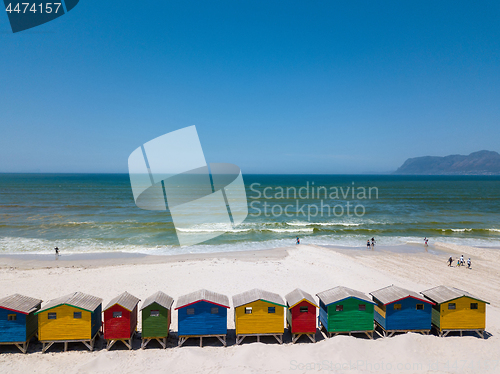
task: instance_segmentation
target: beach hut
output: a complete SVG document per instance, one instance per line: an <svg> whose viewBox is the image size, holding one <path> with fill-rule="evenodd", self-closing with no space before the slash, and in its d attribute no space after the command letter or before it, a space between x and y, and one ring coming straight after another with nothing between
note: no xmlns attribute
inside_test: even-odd
<svg viewBox="0 0 500 374"><path fill-rule="evenodd" d="M249 291L233 296L233 303L235 310L236 344L240 344L246 336L256 336L259 343L261 336L273 336L281 345L283 341L284 325L284 318L285 302L280 295L259 289L254 289Z"/></svg>
<svg viewBox="0 0 500 374"><path fill-rule="evenodd" d="M375 303L374 319L376 324L381 328L384 336L391 336L398 332L419 332L426 335L431 331L431 323L432 307L433 303L415 292L392 285L370 293Z"/></svg>
<svg viewBox="0 0 500 374"><path fill-rule="evenodd" d="M296 289L285 296L287 311L286 318L288 327L292 335L292 343L297 342L301 335L305 335L313 342L315 342L316 326L316 310L318 307L312 296L301 289Z"/></svg>
<svg viewBox="0 0 500 374"><path fill-rule="evenodd" d="M374 323L374 302L368 296L361 292L345 287L339 286L317 294L320 306L319 313L319 321L320 329L325 329L329 337L340 334L347 333L350 335L353 333L364 333L371 339L373 339Z"/></svg>
<svg viewBox="0 0 500 374"><path fill-rule="evenodd" d="M123 342L129 349L132 349L132 339L137 327L138 313L138 304L140 299L126 292L124 292L110 301L106 308L104 310L104 337L107 341L107 345L106 349L108 350L118 341Z"/></svg>
<svg viewBox="0 0 500 374"><path fill-rule="evenodd" d="M173 298L163 292L159 291L147 298L144 302L141 308L142 322L142 328L141 335L142 341L141 348L144 349L151 340L154 339L158 341L163 348L166 348L167 341L171 319L171 309L173 302Z"/></svg>
<svg viewBox="0 0 500 374"><path fill-rule="evenodd" d="M425 297L435 303L432 309L432 323L438 331L440 336L446 336L451 332L460 332L460 337L464 331L472 331L484 338L485 323L486 317L486 304L490 304L489 303L476 297L465 291L459 289L440 285L437 287L421 292Z"/></svg>
<svg viewBox="0 0 500 374"><path fill-rule="evenodd" d="M29 297L18 294L15 294L10 296L0 299L0 345L15 345L21 352L26 353L31 338L37 333L38 325L38 318L34 313L40 309L42 300Z"/></svg>
<svg viewBox="0 0 500 374"><path fill-rule="evenodd" d="M36 312L38 316L38 338L43 344L42 352L46 352L54 343L64 343L64 352L68 347L68 343L77 342L82 342L91 352L94 348L95 340L101 328L102 322L101 310L102 308L102 299L97 297L78 292L74 292L65 296L49 301L43 308Z"/></svg>
<svg viewBox="0 0 500 374"><path fill-rule="evenodd" d="M179 297L175 308L178 312L178 334L179 340L178 345L182 346L188 338L200 338L200 348L203 343L203 337L216 337L226 347L227 323L227 311L229 308L229 300L227 296L203 289L195 292Z"/></svg>

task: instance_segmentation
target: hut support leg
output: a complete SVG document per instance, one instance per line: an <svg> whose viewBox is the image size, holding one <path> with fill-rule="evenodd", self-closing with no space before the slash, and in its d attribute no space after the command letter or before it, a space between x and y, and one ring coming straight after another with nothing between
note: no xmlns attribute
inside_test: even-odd
<svg viewBox="0 0 500 374"><path fill-rule="evenodd" d="M186 337L179 337L178 346L180 347L184 344L187 339Z"/></svg>
<svg viewBox="0 0 500 374"><path fill-rule="evenodd" d="M166 349L167 343L167 338L159 338L157 339L156 339L162 347L164 349Z"/></svg>
<svg viewBox="0 0 500 374"><path fill-rule="evenodd" d="M85 341L81 342L91 351L93 350L93 345L92 341L87 342Z"/></svg>
<svg viewBox="0 0 500 374"><path fill-rule="evenodd" d="M68 348L68 342L64 342L64 352L66 352Z"/></svg>
<svg viewBox="0 0 500 374"><path fill-rule="evenodd" d="M15 343L15 345L21 352L25 354L27 351L29 345L29 341L25 342L21 343L23 344Z"/></svg>
<svg viewBox="0 0 500 374"><path fill-rule="evenodd" d="M128 348L130 351L132 348L132 338L130 338L129 340L128 338L128 342L127 344L127 340L123 340L123 342Z"/></svg>
<svg viewBox="0 0 500 374"><path fill-rule="evenodd" d="M273 335L278 342L279 344L283 344L282 337L282 335Z"/></svg>
<svg viewBox="0 0 500 374"><path fill-rule="evenodd" d="M216 336L218 340L222 343L225 348L227 345L225 336Z"/></svg>
<svg viewBox="0 0 500 374"><path fill-rule="evenodd" d="M142 349L144 349L151 340L152 339L142 339L141 348Z"/></svg>
<svg viewBox="0 0 500 374"><path fill-rule="evenodd" d="M236 345L237 345L241 344L245 337L244 335L240 336L237 336L236 339Z"/></svg>
<svg viewBox="0 0 500 374"><path fill-rule="evenodd" d="M202 344L203 338L204 337L200 336L200 347L202 347L202 346L203 342Z"/></svg>
<svg viewBox="0 0 500 374"><path fill-rule="evenodd" d="M315 343L316 342L315 335L316 334L307 334L308 338L312 341L311 342Z"/></svg>
<svg viewBox="0 0 500 374"><path fill-rule="evenodd" d="M53 342L49 342L47 343L43 343L42 353L44 353L55 343Z"/></svg>
<svg viewBox="0 0 500 374"><path fill-rule="evenodd" d="M108 340L107 344L106 349L107 350L109 351L111 348L116 342L116 340Z"/></svg>

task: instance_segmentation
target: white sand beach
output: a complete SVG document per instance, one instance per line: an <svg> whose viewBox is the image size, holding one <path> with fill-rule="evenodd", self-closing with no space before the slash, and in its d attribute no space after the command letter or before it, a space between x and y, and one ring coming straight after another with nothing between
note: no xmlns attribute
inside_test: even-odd
<svg viewBox="0 0 500 374"><path fill-rule="evenodd" d="M487 308L486 340L473 335L440 337L434 335L426 336L412 333L371 340L360 337L338 336L326 340L318 332L316 344L301 339L299 344L291 344L286 334L286 344L280 345L270 337L259 343L249 339L239 346L234 346L234 330L229 332L228 347L224 348L215 340L206 339L206 346L199 348L196 339L178 349L174 335L170 338L168 348L164 350L153 344L140 351L140 339L136 338L133 351L128 351L119 342L110 352L102 348L102 340L98 340L96 352L89 352L80 344L70 345L69 352L62 352L62 345L55 345L45 354L41 354L41 343L32 344L27 355L20 354L14 347L0 346L0 373L54 372L75 373L97 372L102 373L288 373L335 372L340 373L500 373L500 269L500 250L436 243L434 247L442 253L438 255L423 251L399 252L357 250L303 245L273 250L203 255L151 256L65 261L46 261L34 259L4 257L0 259L0 297L18 293L48 300L76 291L80 291L102 297L104 305L123 290L143 299L160 289L175 298L203 287L230 296L254 288L261 288L283 295L298 287L313 295L341 284L367 293L392 284L419 292L443 284L463 289L491 303ZM473 259L473 269L450 267L445 264L450 253L456 258L462 254ZM228 320L228 329L234 329L233 312L231 308ZM174 311L171 328L175 334L178 325Z"/></svg>

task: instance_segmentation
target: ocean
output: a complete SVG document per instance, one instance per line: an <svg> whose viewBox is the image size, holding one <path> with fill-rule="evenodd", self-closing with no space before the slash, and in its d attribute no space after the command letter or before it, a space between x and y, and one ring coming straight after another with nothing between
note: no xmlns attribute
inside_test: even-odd
<svg viewBox="0 0 500 374"><path fill-rule="evenodd" d="M262 249L294 245L297 235L304 244L332 245L364 248L367 239L375 237L377 245L396 246L409 243L422 244L425 236L430 242L443 241L476 246L500 247L500 177L488 176L405 176L383 175L243 175L249 207L249 216L240 226L229 228L216 224L202 225L192 230L201 232L220 231L221 235L201 244L185 247L179 247L175 228L168 212L141 210L135 205L128 174L0 174L0 254L35 253L52 253L56 245L63 253L110 252L120 251L150 254L178 254Z"/></svg>

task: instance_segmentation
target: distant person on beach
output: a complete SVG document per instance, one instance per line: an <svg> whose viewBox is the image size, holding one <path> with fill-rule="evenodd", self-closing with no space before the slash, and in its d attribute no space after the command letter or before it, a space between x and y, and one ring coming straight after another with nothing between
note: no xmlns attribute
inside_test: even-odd
<svg viewBox="0 0 500 374"><path fill-rule="evenodd" d="M59 251L58 247L55 247L55 252L56 256L59 256Z"/></svg>
<svg viewBox="0 0 500 374"><path fill-rule="evenodd" d="M460 265L463 266L465 265L465 262L464 257L465 256L461 255L460 260Z"/></svg>
<svg viewBox="0 0 500 374"><path fill-rule="evenodd" d="M424 240L424 245L427 246L428 246L428 241L429 239L425 237Z"/></svg>
<svg viewBox="0 0 500 374"><path fill-rule="evenodd" d="M296 245L299 245L300 243L300 239L297 235L296 241Z"/></svg>
<svg viewBox="0 0 500 374"><path fill-rule="evenodd" d="M373 236L371 239L371 247L373 248L375 245L375 240Z"/></svg>
<svg viewBox="0 0 500 374"><path fill-rule="evenodd" d="M453 259L451 255L448 260L449 265L447 266L451 267L452 265Z"/></svg>
<svg viewBox="0 0 500 374"><path fill-rule="evenodd" d="M367 248L371 248L370 240L367 240Z"/></svg>
<svg viewBox="0 0 500 374"><path fill-rule="evenodd" d="M468 269L471 269L471 260L472 259L468 258L467 263Z"/></svg>

